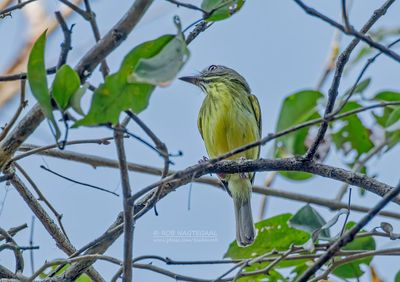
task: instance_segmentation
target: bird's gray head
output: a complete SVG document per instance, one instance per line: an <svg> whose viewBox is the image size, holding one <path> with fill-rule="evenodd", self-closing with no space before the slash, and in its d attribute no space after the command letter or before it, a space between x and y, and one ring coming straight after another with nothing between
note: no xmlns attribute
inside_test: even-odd
<svg viewBox="0 0 400 282"><path fill-rule="evenodd" d="M180 77L180 79L186 82L191 83L198 86L203 89L206 93L208 88L214 84L220 84L220 83L224 84L228 87L234 87L236 90L238 86L243 89L248 93L252 93L251 92L250 88L244 77L234 70L225 66L219 65L212 65L202 70L199 75L191 76Z"/></svg>

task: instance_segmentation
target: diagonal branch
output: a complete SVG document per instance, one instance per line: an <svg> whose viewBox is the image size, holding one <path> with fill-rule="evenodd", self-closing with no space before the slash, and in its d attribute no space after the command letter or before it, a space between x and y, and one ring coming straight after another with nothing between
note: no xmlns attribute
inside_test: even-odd
<svg viewBox="0 0 400 282"><path fill-rule="evenodd" d="M354 49L362 39L360 36L356 36L339 56L336 64L336 68L333 81L328 93L328 100L324 115L325 117L329 115L332 111L334 107L336 99L338 95L338 90L343 72L345 66L348 61L351 54ZM372 16L357 34L362 34L364 37L366 32L376 23L379 18L383 16L392 4L393 4L394 0L387 0L383 5L383 6L375 11ZM322 141L328 128L328 121L323 121L321 124L315 140L305 155L305 158L309 160L313 159L316 153L318 148ZM306 6L303 2L299 0L295 0L295 2L312 15L318 15L322 16L324 20L331 22L332 20L322 15L315 10ZM345 32L344 27L339 24L335 22L336 25L341 26L343 32ZM385 50L393 51L383 46ZM384 53L381 49L379 49ZM400 55L399 60L400 62Z"/></svg>
<svg viewBox="0 0 400 282"><path fill-rule="evenodd" d="M306 270L302 275L297 281L300 282L306 282L318 270L329 260L343 247L352 241L353 241L357 233L372 219L376 216L379 211L383 208L391 201L396 198L400 191L400 182L396 188L392 190L387 194L371 209L369 213L364 216L357 224L337 240L334 244L330 246L326 253L322 256L315 262L313 266Z"/></svg>
<svg viewBox="0 0 400 282"><path fill-rule="evenodd" d="M349 26L349 29L339 23L328 17L322 14L316 10L306 5L300 0L294 0L306 13L310 15L318 18L340 30L344 33L355 37L358 41L362 41L366 43L372 47L380 51L389 57L393 59L398 62L400 62L400 55L381 44L373 40L362 31L360 32ZM386 12L388 7L393 4L395 0L387 0L384 4L380 9L376 10L371 18L372 19L376 18L377 19L384 15Z"/></svg>

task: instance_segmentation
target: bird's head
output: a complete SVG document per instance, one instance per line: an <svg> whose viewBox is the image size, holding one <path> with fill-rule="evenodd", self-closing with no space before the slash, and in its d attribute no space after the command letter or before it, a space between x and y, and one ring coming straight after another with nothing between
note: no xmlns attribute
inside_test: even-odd
<svg viewBox="0 0 400 282"><path fill-rule="evenodd" d="M251 92L248 84L244 78L239 73L232 69L221 65L211 65L199 73L198 75L181 77L179 79L186 82L193 84L201 88L204 92L208 94L210 89L214 89L219 83L229 88L232 88L236 90L243 90L247 93Z"/></svg>

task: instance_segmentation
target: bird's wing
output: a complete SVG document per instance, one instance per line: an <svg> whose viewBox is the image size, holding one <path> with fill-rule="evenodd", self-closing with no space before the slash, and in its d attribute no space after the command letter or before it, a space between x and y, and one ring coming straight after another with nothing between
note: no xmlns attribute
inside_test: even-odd
<svg viewBox="0 0 400 282"><path fill-rule="evenodd" d="M257 98L255 95L250 95L249 98L257 123L259 131L259 138L261 138L262 134L262 126L261 111L258 99ZM255 182L254 181L255 174L254 173L251 179L251 183ZM258 146L258 154L257 158L261 157L260 156L260 149Z"/></svg>
<svg viewBox="0 0 400 282"><path fill-rule="evenodd" d="M262 123L261 118L261 111L258 99L257 98L255 95L249 95L249 97L253 111L255 115L256 120L258 125L259 133L260 136L259 137L261 138Z"/></svg>

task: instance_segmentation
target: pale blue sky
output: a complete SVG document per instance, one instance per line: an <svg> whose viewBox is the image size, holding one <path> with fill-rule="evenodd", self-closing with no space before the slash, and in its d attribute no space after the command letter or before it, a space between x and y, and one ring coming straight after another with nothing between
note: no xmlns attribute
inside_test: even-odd
<svg viewBox="0 0 400 282"><path fill-rule="evenodd" d="M211 64L223 64L238 70L248 81L254 94L258 96L263 114L263 135L274 131L281 103L284 97L301 89L314 88L322 70L334 29L316 18L309 17L293 1L253 0L246 2L242 10L231 18L215 24L190 45L191 58L180 74L192 74ZM227 194L211 187L193 183L191 197L191 209L187 210L189 185L185 186L170 194L157 205L159 216L150 211L136 223L134 242L134 256L150 254L164 256L180 260L220 259L234 237L234 220L231 200ZM102 233L122 208L121 199L64 181L40 169L38 165L45 164L56 171L79 180L120 192L119 172L115 170L100 168L96 169L75 163L40 157L28 157L21 162L59 212L64 214L63 222L74 245L79 248ZM176 159L172 169L182 169L197 162L206 153L197 128L197 114L204 96L199 89L177 80L170 87L157 89L152 95L149 108L139 115L168 146L171 153L182 149L184 156ZM123 57L130 49L144 41L176 30L171 18L176 14L180 16L184 27L198 19L201 14L182 8L178 9L162 0L156 0L141 23L122 45L108 59L112 72L117 69ZM13 189L1 184L0 201L8 190L3 212L0 216L0 224L4 229L31 221L31 212ZM316 177L308 182L289 182L279 177L275 183L274 188L324 197L334 197L341 184L332 180ZM373 76L372 84L366 94L372 95L379 89L399 89L398 79L399 65L383 56L371 68L366 76ZM0 66L4 68L7 59L23 41L18 34L23 33L21 12L17 11L12 17L2 20L0 26L0 36L13 39L4 42L0 48L2 52ZM206 243L158 243L154 241L153 232L188 230L211 231L217 233L217 241ZM105 33L119 18L133 1L93 1L93 8L97 15L101 33ZM67 20L69 24L76 23L73 35L73 49L68 63L73 66L93 43L88 24L75 16ZM398 158L400 151L399 147L379 160L373 160L371 170L381 180L393 185L398 181ZM40 266L45 260L64 256L38 221L35 228L35 244L40 245L40 250L35 251L35 266ZM160 167L163 161L152 151L132 139L127 141L128 161ZM224 272L228 266L173 266L167 268L183 274L205 278L215 278ZM355 1L351 14L351 22L357 27L364 23L372 13L383 1ZM270 197L268 204L267 217L297 210L304 204ZM115 146L79 145L67 149L115 158ZM108 130L82 128L70 131L70 139L103 137L113 135ZM390 266L391 257L374 259L373 263L382 277L391 281L398 269ZM338 18L340 1L307 1L333 18ZM48 44L47 62L49 66L56 62L62 35L58 34L50 38ZM44 122L28 142L38 144L54 143L48 127ZM158 178L130 172L132 188L136 192ZM377 26L397 26L400 5L397 1ZM135 281L170 281L174 280L147 271L134 269ZM361 199L355 189L352 202L370 207L380 198L369 194ZM100 262L95 264L105 278L110 278L117 270L116 266ZM18 102L12 101L0 114L1 121L8 120ZM108 254L122 257L122 239L109 249ZM29 233L26 229L16 237L18 243L28 245ZM326 162L339 166L342 157L333 152ZM355 79L353 74L343 80L341 90L349 88ZM260 198L256 194L253 198L253 214L258 215ZM10 253L1 253L0 264L10 265ZM366 229L371 229L383 220L397 224L394 220L378 217ZM380 239L379 247L389 247L399 243ZM334 213L318 206L318 210L328 219ZM98 85L101 77L97 72L90 80L92 84ZM258 173L256 183L261 184L267 173ZM262 156L267 156L272 144L268 144L262 150ZM135 133L144 136L136 127L131 125L130 130ZM360 213L352 213L351 220L360 219ZM390 205L391 210L400 212L398 206ZM27 252L26 270L30 271ZM29 95L29 106L35 102ZM367 276L361 281L368 281Z"/></svg>

